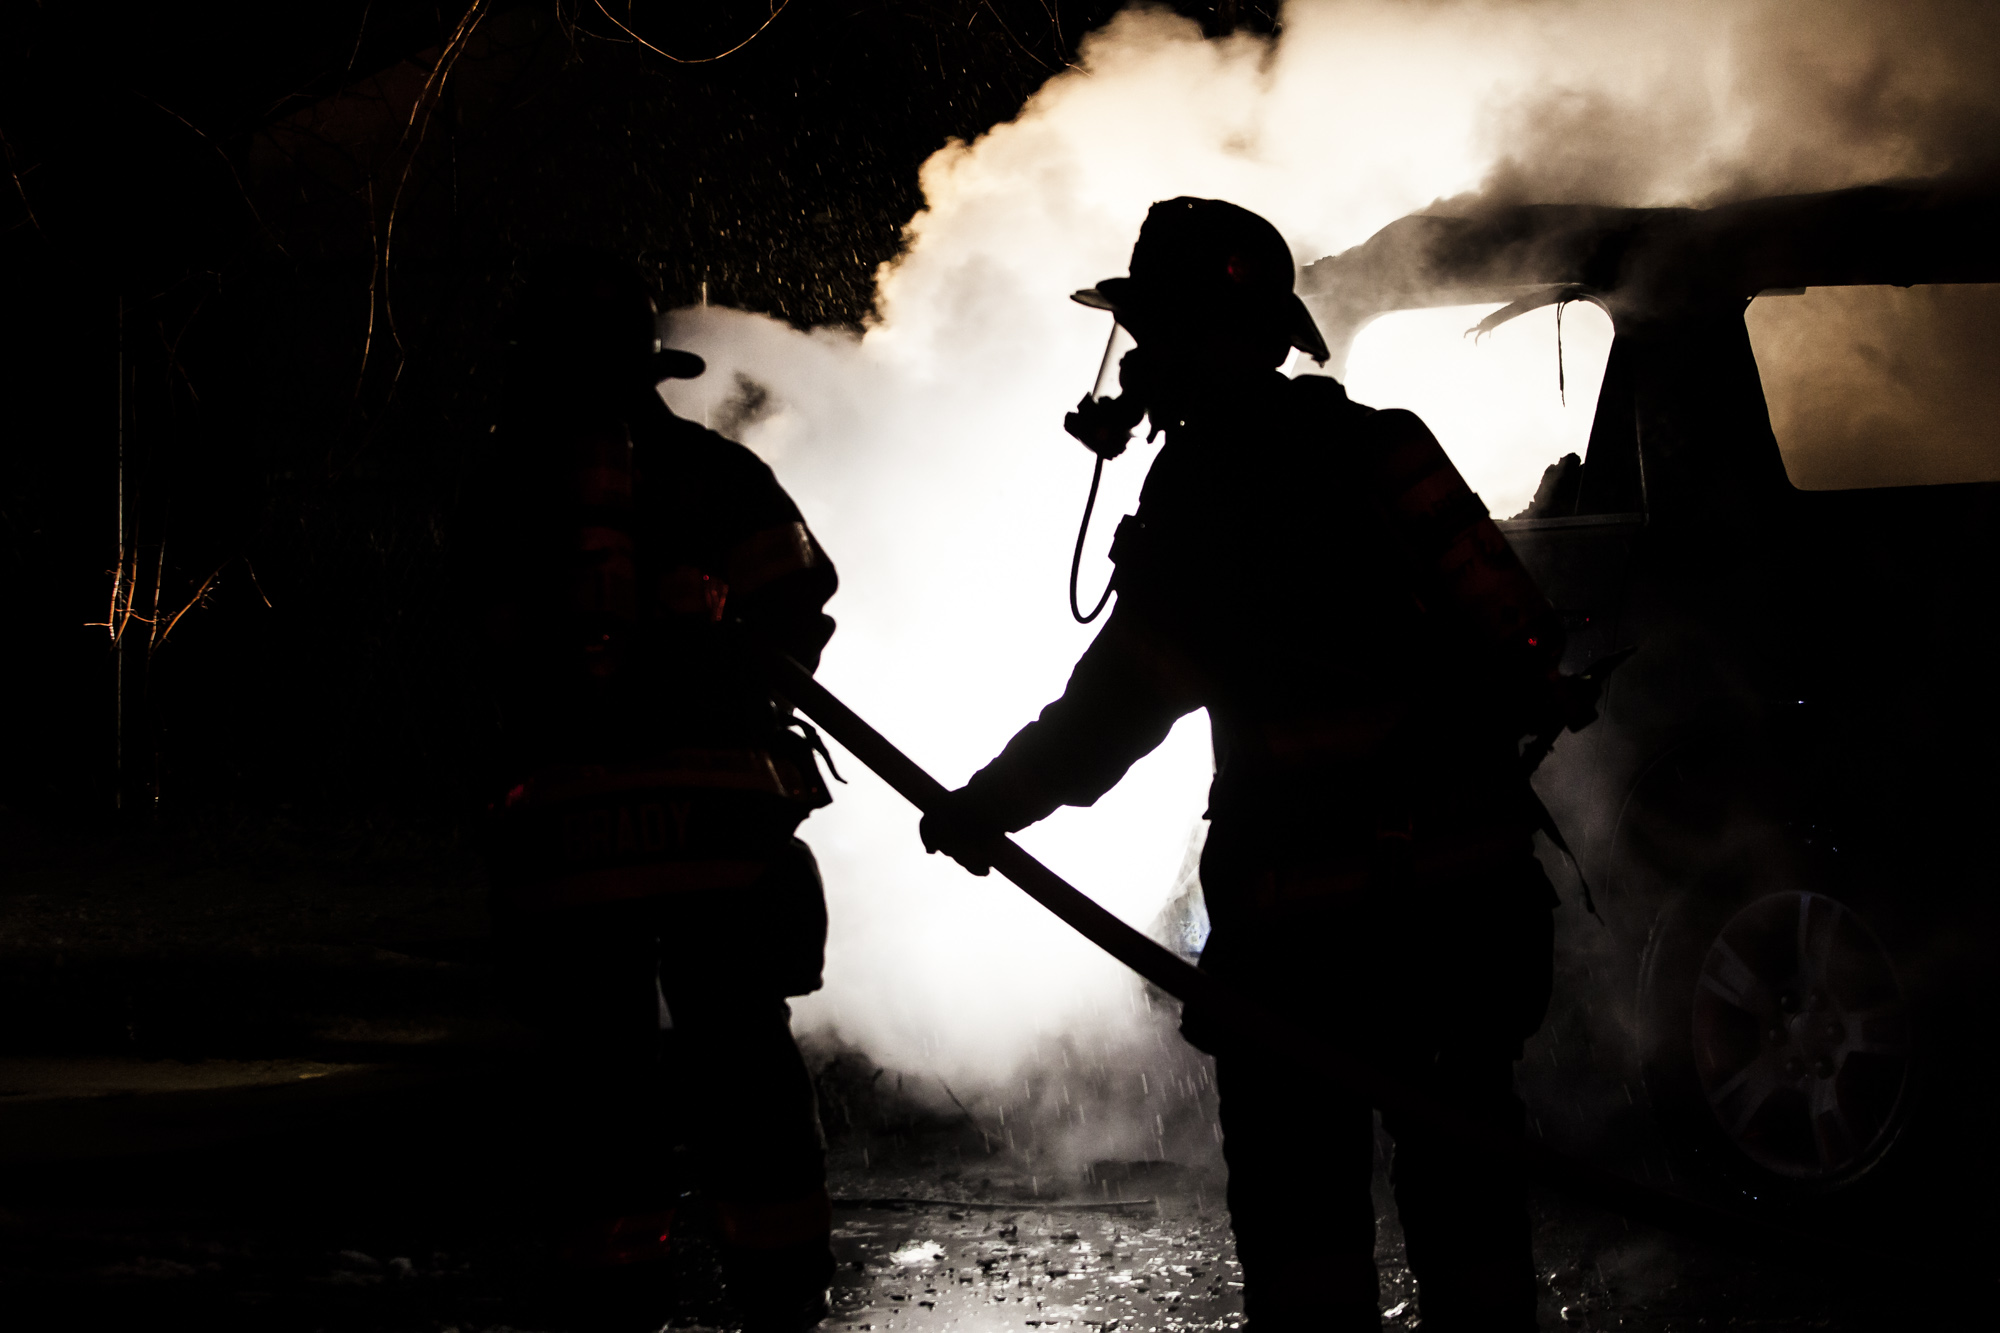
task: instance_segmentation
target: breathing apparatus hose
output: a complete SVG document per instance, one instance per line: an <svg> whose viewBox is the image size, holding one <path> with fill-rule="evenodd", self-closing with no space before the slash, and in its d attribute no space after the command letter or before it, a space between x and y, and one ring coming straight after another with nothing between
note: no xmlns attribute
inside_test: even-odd
<svg viewBox="0 0 2000 1333"><path fill-rule="evenodd" d="M1107 455L1100 452L1096 454L1092 477L1074 550L1069 581L1069 606L1075 620L1081 624L1091 623L1102 613L1115 587L1115 574L1112 582L1107 583L1103 594L1093 610L1087 615L1080 610L1078 591L1081 558Z"/></svg>
<svg viewBox="0 0 2000 1333"><path fill-rule="evenodd" d="M1521 1166L1531 1178L1606 1210L1677 1233L1724 1245L1752 1245L1805 1258L1847 1257L1879 1264L1886 1256L1745 1217L1628 1179L1558 1152L1542 1143L1467 1115L1406 1082L1358 1060L1256 1000L1226 986L1124 922L1043 865L1009 837L996 833L981 851L996 870L1093 943L1169 995L1211 1013L1235 1040L1291 1064L1315 1069L1333 1083L1366 1097L1374 1106L1399 1110L1454 1138ZM948 796L945 788L784 654L772 651L761 654L769 686L926 814L943 808Z"/></svg>

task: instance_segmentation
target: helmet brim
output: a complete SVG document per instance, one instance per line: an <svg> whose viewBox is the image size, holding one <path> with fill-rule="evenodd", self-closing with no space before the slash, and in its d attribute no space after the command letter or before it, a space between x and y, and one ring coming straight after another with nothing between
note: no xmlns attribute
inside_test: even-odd
<svg viewBox="0 0 2000 1333"><path fill-rule="evenodd" d="M1072 293L1070 300L1084 306L1117 314L1118 305L1101 289L1105 286L1120 280L1110 279L1094 288L1082 289Z"/></svg>
<svg viewBox="0 0 2000 1333"><path fill-rule="evenodd" d="M1080 305L1109 312L1122 319L1127 311L1143 311L1146 305L1143 291L1131 277L1116 277L1100 281L1096 286L1074 292L1070 298ZM1282 309L1282 317L1290 345L1324 365L1330 357L1330 352L1308 309L1295 293L1289 293Z"/></svg>
<svg viewBox="0 0 2000 1333"><path fill-rule="evenodd" d="M690 379L699 377L705 373L706 367L705 361L698 355L676 349L663 349L653 355L649 368L656 383L669 379Z"/></svg>

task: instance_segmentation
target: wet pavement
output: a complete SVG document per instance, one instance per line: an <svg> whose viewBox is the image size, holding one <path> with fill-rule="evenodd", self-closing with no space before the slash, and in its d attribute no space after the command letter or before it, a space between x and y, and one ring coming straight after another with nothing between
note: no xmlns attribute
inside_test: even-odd
<svg viewBox="0 0 2000 1333"><path fill-rule="evenodd" d="M559 1131L531 1110L546 1087L524 1056L472 1047L376 1044L368 1061L37 1056L0 1058L0 1319L6 1329L380 1330L384 1333L627 1333L736 1327L720 1288L712 1221L697 1193L679 1211L673 1251L656 1264L582 1272L561 1263L562 1248L593 1215ZM1243 1328L1243 1285L1227 1223L1213 1084L1207 1060L1176 1039L1164 1010L1117 1041L1053 1043L1007 1092L913 1095L854 1052L818 1053L840 1264L825 1333L1011 1330L1154 1333ZM1831 1238L1824 1253L1778 1258L1652 1231L1549 1193L1533 1197L1542 1329L1683 1333L1728 1328L1841 1333L1974 1327L1994 1304L1995 1273L1977 1254L1948 1265L1926 1237L1986 1235L1932 1208L1860 1219L1835 1198L1792 1216ZM1374 1188L1385 1329L1423 1327L1386 1178L1394 1146L1379 1134ZM1648 1148L1609 1164L1641 1179L1654 1169ZM1552 1127L1563 1109L1539 1083L1529 1102ZM1554 1064L1554 1027L1528 1053ZM1129 1155L1092 1157L1107 1144Z"/></svg>
<svg viewBox="0 0 2000 1333"><path fill-rule="evenodd" d="M828 1331L1077 1329L1103 1333L1166 1333L1243 1328L1242 1277L1220 1200L1221 1178L1154 1165L1149 1198L1107 1205L1073 1197L1041 1206L969 1206L949 1199L858 1198L861 1189L950 1189L955 1182L836 1171L836 1182L851 1201L836 1209L836 1250L843 1263ZM1967 1294L1913 1278L1909 1268L1858 1273L1838 1264L1780 1263L1635 1226L1540 1192L1532 1200L1538 1264L1540 1328L1645 1333L1695 1333L1704 1329L1829 1330L1833 1333L1958 1327ZM1384 1329L1421 1329L1421 1309L1389 1195L1385 1153L1375 1181ZM1019 1182L986 1181L988 1188L1017 1189Z"/></svg>
<svg viewBox="0 0 2000 1333"><path fill-rule="evenodd" d="M8 1170L0 1187L0 1303L8 1329L384 1330L393 1333L641 1333L641 1329L730 1330L736 1322L719 1292L712 1229L697 1198L684 1208L674 1251L662 1264L571 1272L556 1257L577 1208L541 1183L514 1175L477 1118L498 1091L485 1077L298 1103L281 1132L169 1153L133 1153ZM1065 1178L1020 1169L1040 1163L959 1123L838 1136L833 1163L838 1274L827 1333L1011 1330L1165 1333L1242 1328L1243 1291L1213 1163L1101 1162ZM1989 1310L1993 1276L1978 1270L1956 1287L1911 1267L1784 1263L1649 1231L1548 1195L1534 1200L1543 1328L1689 1333L1704 1329L1833 1330L1966 1328L1965 1304ZM1422 1327L1383 1173L1377 1176L1385 1328ZM141 1109L150 1094L99 1099ZM299 1082L293 1086L339 1088L339 1075Z"/></svg>
<svg viewBox="0 0 2000 1333"><path fill-rule="evenodd" d="M844 1207L836 1214L835 1247L842 1269L829 1330L1075 1328L1147 1331L1237 1328L1242 1324L1241 1282L1222 1218L1176 1201L1163 1206L979 1210L934 1203L901 1210Z"/></svg>
<svg viewBox="0 0 2000 1333"><path fill-rule="evenodd" d="M0 1328L14 1331L200 1328L207 1333L632 1333L736 1327L719 1285L712 1225L697 1197L681 1212L674 1251L657 1264L579 1273L558 1262L564 1243L589 1215L558 1145L521 1118L543 1086L489 1005L475 947L479 903L298 888L295 941L261 952L233 947L210 922L222 890L206 882L144 899L146 922L182 921L185 938L144 937L106 902L64 896L62 914L22 899L0 929L0 1230ZM1113 1333L1241 1328L1242 1282L1224 1216L1212 1079L1161 1012L1118 1043L1053 1040L1000 1102L960 1089L921 1099L891 1096L872 1065L822 1067L840 1267L826 1333L1061 1329ZM1792 1216L1859 1247L1782 1259L1655 1232L1550 1194L1533 1199L1543 1328L1685 1333L1724 1328L1842 1333L1987 1327L1997 1300L1987 1193L1958 1183L1987 1168L1968 1156L1939 1199L1860 1207L1828 1198ZM1522 1069L1535 1129L1640 1180L1685 1185L1642 1132L1613 1128L1645 1118L1644 1091L1605 1073L1614 1060L1586 1027L1558 1018L1532 1043ZM1384 1141L1375 1178L1385 1328L1422 1327L1389 1196Z"/></svg>

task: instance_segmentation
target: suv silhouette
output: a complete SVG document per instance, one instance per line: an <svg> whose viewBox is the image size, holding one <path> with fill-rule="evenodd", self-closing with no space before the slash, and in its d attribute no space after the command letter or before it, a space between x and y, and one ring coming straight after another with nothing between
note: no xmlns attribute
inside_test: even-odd
<svg viewBox="0 0 2000 1333"><path fill-rule="evenodd" d="M2000 190L1945 182L1755 200L1703 210L1523 205L1398 220L1358 247L1307 267L1301 288L1340 364L1357 331L1376 315L1413 308L1509 302L1487 325L1547 303L1588 300L1608 311L1615 332L1586 453L1551 466L1529 510L1499 525L1568 622L1570 671L1629 644L1639 649L1612 681L1601 722L1561 741L1535 781L1578 853L1603 915L1565 912L1565 979L1526 1092L1539 1125L1568 1143L1649 1117L1672 1147L1665 1167L1765 1203L1875 1198L1888 1180L1955 1179L1984 1165L1994 1108L1989 1050L1996 796L2000 485L1967 483L1807 491L1794 485L1772 426L1844 440L1831 466L1880 476L1885 461L1935 441L1956 400L1991 407L2000 388L2000 292L1946 284L2000 284ZM1745 310L1825 287L1851 289L1818 317L1809 301L1789 307L1784 338L1755 348ZM1941 310L1959 320L1911 358L1886 345ZM1798 374L1774 365L1825 334ZM1974 410L1973 433L2000 437L2000 421ZM1899 437L1888 408L1915 420ZM1914 316L1870 321L1891 306Z"/></svg>

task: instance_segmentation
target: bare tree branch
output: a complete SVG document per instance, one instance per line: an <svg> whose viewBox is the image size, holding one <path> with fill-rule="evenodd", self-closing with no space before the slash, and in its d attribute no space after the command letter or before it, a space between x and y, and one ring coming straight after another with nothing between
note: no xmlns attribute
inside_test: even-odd
<svg viewBox="0 0 2000 1333"><path fill-rule="evenodd" d="M595 7L616 26L639 44L674 63L693 65L718 61L741 50L765 31L789 5L790 0L780 0L771 10L765 21L741 41L724 51L712 56L696 58L686 58L674 55L649 41L617 18L600 0L592 0Z"/></svg>
<svg viewBox="0 0 2000 1333"><path fill-rule="evenodd" d="M0 132L0 153L4 153L8 165L8 169L29 221L39 235L46 236L36 215L26 190L23 175L19 168L12 145L7 139L4 132Z"/></svg>
<svg viewBox="0 0 2000 1333"><path fill-rule="evenodd" d="M289 253L276 233L264 220L242 179L233 160L212 138L191 121L143 91L135 89L134 94L185 126L213 149L228 169L244 204L259 227L278 249L289 257Z"/></svg>

